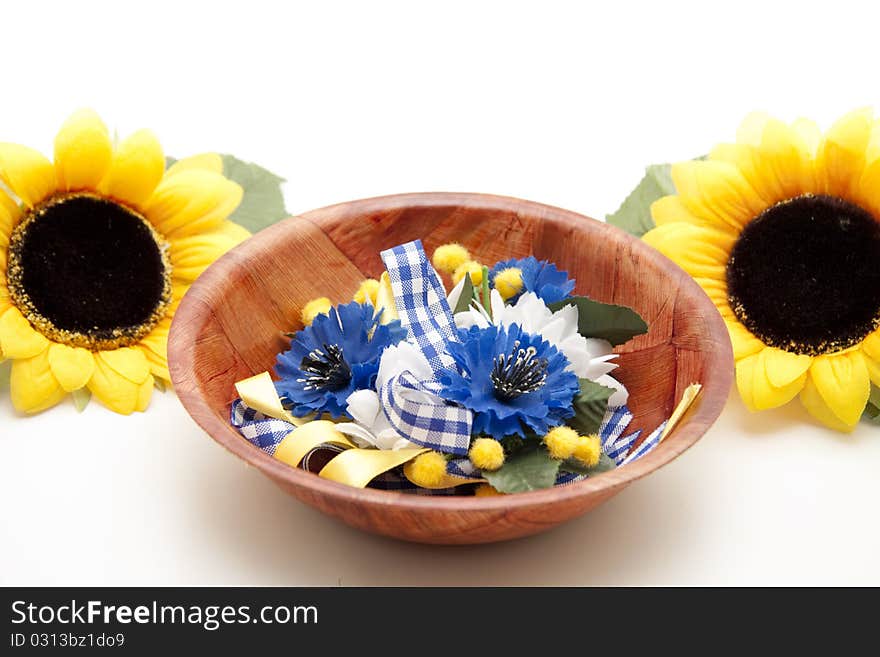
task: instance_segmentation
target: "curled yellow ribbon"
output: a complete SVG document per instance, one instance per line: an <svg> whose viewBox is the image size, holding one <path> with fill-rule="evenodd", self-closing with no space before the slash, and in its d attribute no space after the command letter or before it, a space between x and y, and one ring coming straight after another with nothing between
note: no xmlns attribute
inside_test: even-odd
<svg viewBox="0 0 880 657"><path fill-rule="evenodd" d="M409 448L397 450L360 449L330 421L296 417L284 409L268 371L235 383L236 389L244 404L267 416L288 422L297 427L279 442L274 453L274 458L297 468L308 453L323 444L339 445L345 450L330 460L317 474L321 477L352 486L363 488L375 477L406 463L420 454L430 450L426 448Z"/></svg>
<svg viewBox="0 0 880 657"><path fill-rule="evenodd" d="M670 434L696 399L702 389L702 385L698 383L691 383L684 391L681 399L668 420L665 428L660 437L660 443Z"/></svg>
<svg viewBox="0 0 880 657"><path fill-rule="evenodd" d="M259 374L235 383L235 387L240 397L245 404L264 415L288 422L298 427L308 422L308 418L297 418L284 409L275 389L274 384L268 371Z"/></svg>

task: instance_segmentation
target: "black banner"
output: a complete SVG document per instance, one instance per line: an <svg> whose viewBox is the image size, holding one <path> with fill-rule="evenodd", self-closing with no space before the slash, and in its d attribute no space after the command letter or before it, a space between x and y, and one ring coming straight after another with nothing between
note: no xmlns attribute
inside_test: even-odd
<svg viewBox="0 0 880 657"><path fill-rule="evenodd" d="M787 641L808 631L814 639L823 628L834 627L830 610L848 608L847 628L874 626L856 622L860 614L841 604L851 593L822 590L823 607L811 603L812 594L794 590L622 589L499 588L489 589L377 588L140 588L8 589L2 589L4 634L0 639L0 654L11 655L38 650L77 651L81 654L153 654L160 651L223 649L255 654L258 649L282 650L287 655L307 650L334 656L350 650L353 657L382 649L406 657L422 657L440 650L451 657L510 646L521 649L536 636L547 654L589 646L594 655L599 647L668 646L702 645L708 636L713 646L720 640L728 650L735 644L753 646L757 636L766 648L772 636L788 633Z"/></svg>

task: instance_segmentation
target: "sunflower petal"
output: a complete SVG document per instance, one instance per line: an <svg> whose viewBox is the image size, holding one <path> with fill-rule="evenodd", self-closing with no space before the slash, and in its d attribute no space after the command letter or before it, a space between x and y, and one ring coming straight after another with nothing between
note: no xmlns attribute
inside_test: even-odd
<svg viewBox="0 0 880 657"><path fill-rule="evenodd" d="M86 386L91 378L95 368L94 356L90 351L61 344L52 344L48 351L48 361L54 376L63 389L68 392L80 389Z"/></svg>
<svg viewBox="0 0 880 657"><path fill-rule="evenodd" d="M150 369L153 376L160 378L166 381L170 381L170 377L167 359L167 349L168 335L172 318L168 317L160 321L158 325L136 346L142 350L150 365Z"/></svg>
<svg viewBox="0 0 880 657"><path fill-rule="evenodd" d="M824 174L824 192L845 198L850 198L858 192L858 184L864 171L867 146L872 132L873 117L869 108L852 112L836 122L827 133L819 148L817 170Z"/></svg>
<svg viewBox="0 0 880 657"><path fill-rule="evenodd" d="M30 358L45 351L49 345L49 341L41 334L35 330L17 308L13 306L8 308L0 317L0 350L5 358L17 359Z"/></svg>
<svg viewBox="0 0 880 657"><path fill-rule="evenodd" d="M129 381L117 373L102 360L99 355L95 359L95 369L89 382L88 387L94 396L112 411L125 415L131 414L137 408L140 385Z"/></svg>
<svg viewBox="0 0 880 657"><path fill-rule="evenodd" d="M868 356L879 362L880 362L880 328L866 337L862 344L862 348Z"/></svg>
<svg viewBox="0 0 880 657"><path fill-rule="evenodd" d="M792 128L798 136L802 143L806 148L808 153L811 157L815 157L822 140L822 134L820 129L814 121L804 118L798 118L792 124Z"/></svg>
<svg viewBox="0 0 880 657"><path fill-rule="evenodd" d="M765 347L764 343L756 337L740 322L735 319L724 319L728 330L733 348L735 360L739 360L762 351Z"/></svg>
<svg viewBox="0 0 880 657"><path fill-rule="evenodd" d="M139 385L150 375L150 367L145 355L142 350L132 347L125 347L97 353L97 359L120 376L133 383Z"/></svg>
<svg viewBox="0 0 880 657"><path fill-rule="evenodd" d="M807 411L815 418L828 427L835 430L843 432L851 432L855 425L848 425L840 420L825 402L811 376L808 376L803 389L800 395L800 400Z"/></svg>
<svg viewBox="0 0 880 657"><path fill-rule="evenodd" d="M772 347L767 347L763 353L768 379L773 386L783 387L800 378L806 373L812 362L812 357L805 354L798 354Z"/></svg>
<svg viewBox="0 0 880 657"><path fill-rule="evenodd" d="M738 168L728 162L714 160L681 162L672 166L672 178L684 205L695 215L709 222L720 230L738 232L749 222L766 208L766 204L748 183Z"/></svg>
<svg viewBox="0 0 880 657"><path fill-rule="evenodd" d="M747 115L738 128L736 134L737 142L744 145L759 146L767 123L774 119L768 113L759 111L754 111Z"/></svg>
<svg viewBox="0 0 880 657"><path fill-rule="evenodd" d="M643 236L643 240L674 261L692 276L720 280L726 277L726 264L735 240L733 236L714 229L697 226L688 223L678 222L656 227Z"/></svg>
<svg viewBox="0 0 880 657"><path fill-rule="evenodd" d="M56 405L65 397L66 393L52 373L48 358L48 350L43 351L29 358L15 359L12 364L10 379L10 396L14 407L19 411L25 413L36 413Z"/></svg>
<svg viewBox="0 0 880 657"><path fill-rule="evenodd" d="M56 185L55 169L51 162L37 151L24 146L8 143L0 143L0 178L26 206L31 207L43 200L55 191Z"/></svg>
<svg viewBox="0 0 880 657"><path fill-rule="evenodd" d="M761 163L757 146L738 143L736 144L719 144L712 149L709 155L709 160L726 162L738 168L747 182L768 207L779 199L780 194L776 180L772 178L768 181L763 179Z"/></svg>
<svg viewBox="0 0 880 657"><path fill-rule="evenodd" d="M100 188L104 194L135 206L139 206L147 201L164 176L165 159L161 146L157 138L151 131L143 130L133 134L123 141L115 153L108 172L101 183Z"/></svg>
<svg viewBox="0 0 880 657"><path fill-rule="evenodd" d="M223 162L221 156L215 153L203 153L178 160L166 171L166 177L175 175L184 171L193 170L203 170L219 174L223 174Z"/></svg>
<svg viewBox="0 0 880 657"><path fill-rule="evenodd" d="M759 359L760 352L736 361L736 378L737 388L744 403L750 411L758 411L755 401L754 390L755 372Z"/></svg>
<svg viewBox="0 0 880 657"><path fill-rule="evenodd" d="M751 186L768 206L784 199L815 191L812 157L814 153L795 128L762 113L749 119L741 130L737 144L723 144L712 150L711 158L729 162L737 167Z"/></svg>
<svg viewBox="0 0 880 657"><path fill-rule="evenodd" d="M855 194L856 200L875 216L880 216L880 187L880 158L867 166L864 171L858 184L858 189Z"/></svg>
<svg viewBox="0 0 880 657"><path fill-rule="evenodd" d="M5 249L8 245L13 230L18 223L21 217L21 211L17 204L10 198L7 193L0 188L0 250L5 255ZM2 269L5 273L5 260Z"/></svg>
<svg viewBox="0 0 880 657"><path fill-rule="evenodd" d="M808 193L818 192L815 183L813 156L809 146L794 128L778 120L771 120L766 124L759 150L760 164L758 168L762 187L764 183L775 190L777 196L773 198L774 202Z"/></svg>
<svg viewBox="0 0 880 657"><path fill-rule="evenodd" d="M683 222L695 225L712 227L712 223L702 220L691 212L682 202L680 197L676 195L662 197L651 204L650 211L655 224L659 226L671 223Z"/></svg>
<svg viewBox="0 0 880 657"><path fill-rule="evenodd" d="M240 186L218 174L201 170L189 170L164 178L152 197L143 208L146 215L161 233L170 238L177 238L218 229L239 204L244 193Z"/></svg>
<svg viewBox="0 0 880 657"><path fill-rule="evenodd" d="M228 220L221 223L221 225L209 234L222 235L233 241L236 245L252 236L249 230L237 223Z"/></svg>
<svg viewBox="0 0 880 657"><path fill-rule="evenodd" d="M770 350L765 349L737 362L737 384L744 401L751 411L765 410L781 406L794 399L802 389L807 377L806 370L799 376L782 386L776 386L771 382L770 373L773 364L768 358Z"/></svg>
<svg viewBox="0 0 880 657"><path fill-rule="evenodd" d="M170 257L173 268L173 274L176 279L191 282L195 280L204 270L218 258L241 241L236 235L222 231L212 231L214 232L172 240L170 248ZM232 222L223 222L228 224Z"/></svg>
<svg viewBox="0 0 880 657"><path fill-rule="evenodd" d="M870 376L862 353L858 350L852 350L843 353L823 355L815 358L809 371L810 377L823 401L835 416L845 425L852 427L858 422L864 410L870 394Z"/></svg>
<svg viewBox="0 0 880 657"><path fill-rule="evenodd" d="M93 110L80 110L71 115L63 125L55 140L55 169L59 190L70 190L96 189L110 166L113 154L112 144L106 125Z"/></svg>
<svg viewBox="0 0 880 657"><path fill-rule="evenodd" d="M864 353L864 360L869 373L869 377L874 385L880 387L880 361Z"/></svg>

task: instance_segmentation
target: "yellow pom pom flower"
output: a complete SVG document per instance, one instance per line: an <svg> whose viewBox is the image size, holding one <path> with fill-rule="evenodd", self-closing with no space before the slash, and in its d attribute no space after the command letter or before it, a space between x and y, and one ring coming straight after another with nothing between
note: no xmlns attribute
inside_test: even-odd
<svg viewBox="0 0 880 657"><path fill-rule="evenodd" d="M504 464L505 458L503 448L499 441L491 438L478 438L472 442L468 455L471 461L474 465L481 470L493 471L498 469Z"/></svg>
<svg viewBox="0 0 880 657"><path fill-rule="evenodd" d="M380 285L379 281L375 279L365 279L360 285L354 295L353 300L358 303L363 304L369 303L371 305L376 306L377 299L377 295Z"/></svg>
<svg viewBox="0 0 880 657"><path fill-rule="evenodd" d="M656 225L643 239L681 266L704 290L724 317L733 347L738 391L751 411L780 407L799 397L806 410L826 426L850 432L862 416L873 385L880 386L880 269L877 265L880 242L880 125L869 110L858 110L837 121L824 135L814 123L801 119L789 124L760 113L749 116L739 129L735 143L719 144L705 160L675 163L670 171L677 193L655 201L650 210Z"/></svg>
<svg viewBox="0 0 880 657"><path fill-rule="evenodd" d="M451 274L463 264L470 259L470 255L467 249L459 244L455 243L450 243L436 247L432 259L432 263L437 270L446 273Z"/></svg>
<svg viewBox="0 0 880 657"><path fill-rule="evenodd" d="M446 475L447 469L447 460L441 453L434 451L421 454L404 466L405 474L410 481L416 485L428 488L432 488L438 486L443 480Z"/></svg>
<svg viewBox="0 0 880 657"><path fill-rule="evenodd" d="M320 297L311 300L305 304L301 312L301 320L304 326L309 326L319 314L328 314L332 306L330 299L326 297Z"/></svg>
<svg viewBox="0 0 880 657"><path fill-rule="evenodd" d="M489 484L487 483L482 483L477 486L474 490L474 497L484 497L499 496L504 494L499 491Z"/></svg>
<svg viewBox="0 0 880 657"><path fill-rule="evenodd" d="M551 429L544 437L544 442L552 458L560 460L570 458L579 444L580 437L574 429L566 426L561 426Z"/></svg>
<svg viewBox="0 0 880 657"><path fill-rule="evenodd" d="M495 275L494 282L494 286L504 300L510 299L521 292L523 288L522 270L515 267L510 267L502 270Z"/></svg>
<svg viewBox="0 0 880 657"><path fill-rule="evenodd" d="M572 455L576 459L580 461L588 467L593 467L598 464L602 452L600 438L595 433L587 436L580 436Z"/></svg>
<svg viewBox="0 0 880 657"><path fill-rule="evenodd" d="M472 284L479 287L482 283L483 273L483 266L479 263L472 260L468 260L457 267L453 273L452 278L454 284L458 284L463 279L466 274L470 274Z"/></svg>
<svg viewBox="0 0 880 657"><path fill-rule="evenodd" d="M111 410L125 415L147 409L157 379L168 383L167 340L171 321L184 294L196 278L223 253L249 236L247 230L227 220L242 200L243 188L224 177L221 156L208 154L181 160L166 170L165 156L155 134L141 130L116 144L101 118L91 110L75 112L62 126L54 142L54 162L33 149L10 143L0 143L0 302L0 359L11 360L10 396L16 410L33 414L59 403L67 394L85 389Z"/></svg>

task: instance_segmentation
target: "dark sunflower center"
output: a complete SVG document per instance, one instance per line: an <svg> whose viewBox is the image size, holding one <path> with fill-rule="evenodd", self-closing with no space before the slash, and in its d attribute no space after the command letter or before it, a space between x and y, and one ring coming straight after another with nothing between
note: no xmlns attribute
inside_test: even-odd
<svg viewBox="0 0 880 657"><path fill-rule="evenodd" d="M495 357L492 371L490 375L496 398L502 401L510 401L524 394L536 391L545 383L547 376L548 363L546 359L536 357L536 350L531 346L525 349L520 348L519 342L514 342L514 348L510 354L502 354Z"/></svg>
<svg viewBox="0 0 880 657"><path fill-rule="evenodd" d="M170 299L170 269L161 240L144 218L132 211L111 201L89 194L77 194L53 199L34 209L15 230L10 245L9 279L14 302L35 327L52 339L77 346L102 349L124 346L142 338L164 314Z"/></svg>
<svg viewBox="0 0 880 657"><path fill-rule="evenodd" d="M323 349L315 349L302 359L300 368L306 376L302 379L306 389L320 389L334 391L342 389L350 383L352 376L351 369L344 359L342 348L336 345L323 344Z"/></svg>
<svg viewBox="0 0 880 657"><path fill-rule="evenodd" d="M768 208L744 229L734 247L727 265L728 296L732 309L741 322L766 344L798 353L814 355L840 350L858 343L880 324L880 223L864 209L836 197L808 195L792 199Z"/></svg>

